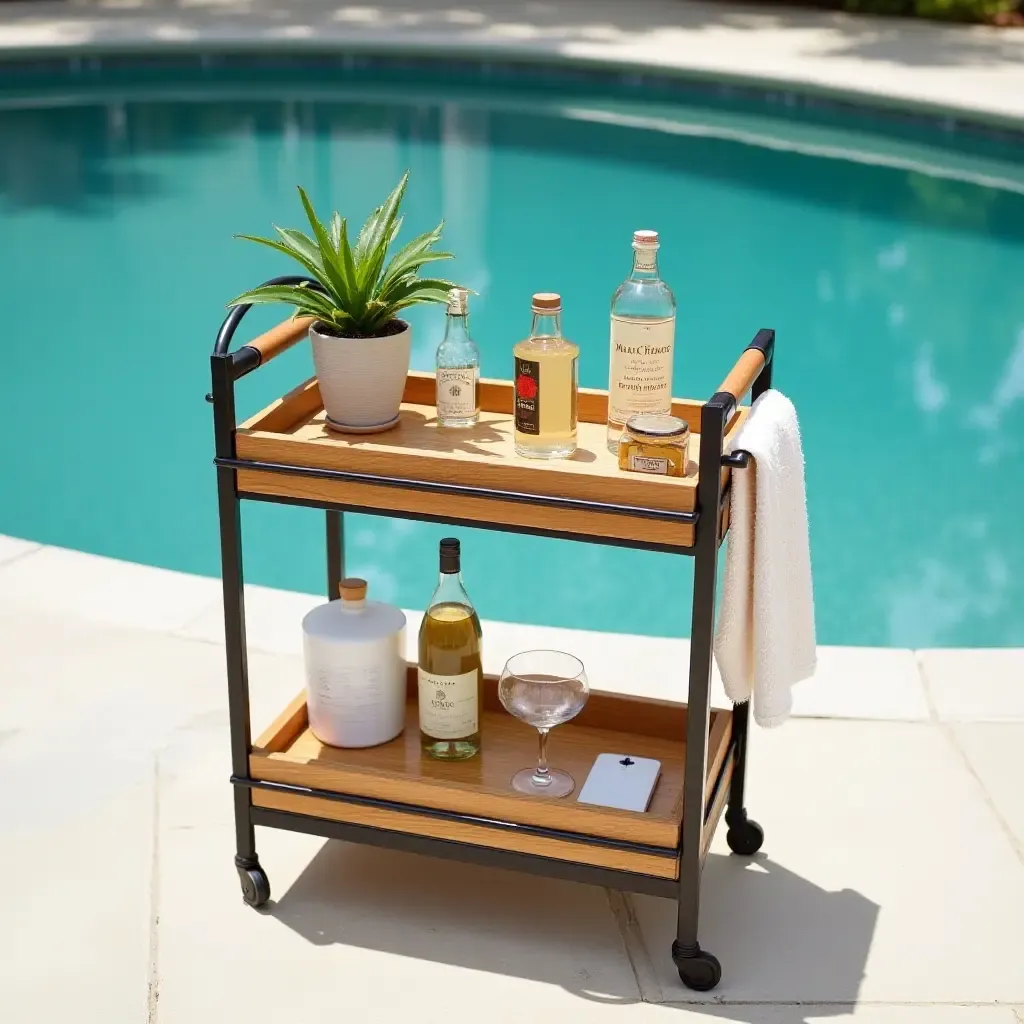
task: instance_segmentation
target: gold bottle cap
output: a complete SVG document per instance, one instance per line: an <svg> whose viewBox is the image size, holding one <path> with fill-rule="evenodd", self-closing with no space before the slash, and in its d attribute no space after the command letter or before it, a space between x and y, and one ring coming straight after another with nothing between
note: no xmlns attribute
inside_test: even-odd
<svg viewBox="0 0 1024 1024"><path fill-rule="evenodd" d="M634 231L633 236L633 247L659 247L659 236L657 231L644 229Z"/></svg>
<svg viewBox="0 0 1024 1024"><path fill-rule="evenodd" d="M535 293L532 298L532 307L535 312L550 313L561 311L561 296L557 293Z"/></svg>
<svg viewBox="0 0 1024 1024"><path fill-rule="evenodd" d="M449 290L447 311L449 315L458 316L462 316L466 315L468 307L468 289L461 287L454 287Z"/></svg>
<svg viewBox="0 0 1024 1024"><path fill-rule="evenodd" d="M360 601L365 600L367 592L368 586L366 581L360 578L347 578L340 581L339 586L339 590L340 596L343 601Z"/></svg>

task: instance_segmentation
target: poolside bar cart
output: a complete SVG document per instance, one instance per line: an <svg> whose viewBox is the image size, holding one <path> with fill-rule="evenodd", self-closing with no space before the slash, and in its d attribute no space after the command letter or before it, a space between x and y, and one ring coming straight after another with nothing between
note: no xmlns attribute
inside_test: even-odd
<svg viewBox="0 0 1024 1024"><path fill-rule="evenodd" d="M697 942L702 867L723 810L732 852L750 856L761 847L763 833L743 806L749 710L745 702L726 712L709 707L718 552L729 526L731 475L747 463L745 452L725 453L728 439L748 412L739 404L749 391L756 397L770 386L775 332L761 329L708 402L674 400L673 413L688 421L692 432L691 465L684 479L621 473L605 445L607 393L584 388L579 391L579 445L595 458L539 464L515 457L511 437L512 384L501 381L481 382L481 423L455 442L436 428L433 374L409 374L400 424L387 433L350 437L328 431L316 379L308 380L242 424L235 422L235 383L307 336L308 320L289 320L230 352L231 342L248 306L234 308L219 331L211 361L231 737L237 868L245 902L258 907L270 898L269 882L257 856L254 825L278 828L673 898L678 903L678 930L671 954L684 984L707 991L721 980L720 962ZM578 718L558 728L557 760L581 783L599 752L622 751L658 759L663 770L646 814L519 795L509 785L513 771L533 763L536 735L501 709L494 677L486 680L482 753L469 761L442 763L421 757L416 722L416 667L410 665L406 732L389 743L366 749L336 749L320 743L309 730L304 693L299 695L255 741L251 740L240 520L242 499L316 507L326 510L327 594L335 599L344 573L343 514L349 511L690 555L695 558L687 703L594 692Z"/></svg>

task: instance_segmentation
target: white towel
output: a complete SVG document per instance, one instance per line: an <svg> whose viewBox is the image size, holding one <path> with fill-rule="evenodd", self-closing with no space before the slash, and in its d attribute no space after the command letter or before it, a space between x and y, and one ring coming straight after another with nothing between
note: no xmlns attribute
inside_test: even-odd
<svg viewBox="0 0 1024 1024"><path fill-rule="evenodd" d="M789 716L792 704L791 686L813 674L816 666L815 629L802 444L794 405L778 391L768 390L754 402L750 412L728 447L749 451L754 461L745 468L732 471L732 495L723 596L715 639L715 654L728 698L737 702L753 697L754 720L763 727L780 726Z"/></svg>

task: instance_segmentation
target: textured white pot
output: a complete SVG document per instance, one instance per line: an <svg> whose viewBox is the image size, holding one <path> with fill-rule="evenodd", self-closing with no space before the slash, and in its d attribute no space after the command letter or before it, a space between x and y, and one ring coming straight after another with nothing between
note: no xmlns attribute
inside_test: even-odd
<svg viewBox="0 0 1024 1024"><path fill-rule="evenodd" d="M314 363L325 411L331 426L340 430L367 433L389 429L397 420L410 364L411 327L402 320L405 329L393 335L371 338L342 338L321 334L315 322L310 329Z"/></svg>

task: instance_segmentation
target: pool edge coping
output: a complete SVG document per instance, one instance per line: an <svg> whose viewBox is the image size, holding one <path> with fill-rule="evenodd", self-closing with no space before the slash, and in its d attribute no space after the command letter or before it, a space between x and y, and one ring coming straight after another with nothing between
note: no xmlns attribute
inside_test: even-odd
<svg viewBox="0 0 1024 1024"><path fill-rule="evenodd" d="M900 69L898 90L885 74L877 85L872 81L872 65L863 62L864 83L849 82L850 69L832 70L833 78L827 81L815 65L821 60L791 53L784 71L765 67L745 71L724 66L725 48L712 46L702 62L680 53L634 53L635 42L618 45L577 42L566 48L543 38L460 38L395 26L384 32L351 31L347 25L317 26L316 35L299 36L244 18L229 29L204 23L201 11L175 10L176 16L185 20L175 31L195 33L192 37L160 36L152 17L93 22L94 35L86 39L25 39L4 31L12 27L5 16L16 3L0 8L0 63L138 55L269 54L331 53L340 55L472 60L484 64L492 61L537 67L555 67L626 75L637 74L767 91L782 90L884 112L909 114L933 120L953 119L1017 132L1024 128L1024 30L1020 30L1021 68L1005 71L1008 87L999 93L1008 103L1000 108L985 91L962 87L956 100L928 85L928 78L907 62ZM897 24L897 30L948 38L955 32L974 43L983 38L977 27L915 23L910 27ZM42 14L34 25L53 32L76 19ZM943 82L957 75L966 83L974 69L950 66L943 70ZM849 24L890 26L891 20L858 16ZM819 18L812 27L824 31L846 23L836 18ZM794 37L807 27L798 25L787 29ZM76 12L84 22L89 11L80 9Z"/></svg>
<svg viewBox="0 0 1024 1024"><path fill-rule="evenodd" d="M819 672L795 690L794 718L955 725L971 723L1024 723L1024 701L1015 682L1019 668L1024 679L1024 647L944 648L869 647L846 645L819 645ZM223 645L220 579L0 535L0 616L15 614L54 616L87 628L152 632L185 641ZM673 637L645 637L571 628L485 620L490 629L500 631L505 646L522 631L546 634L546 642L594 641L603 647L604 660L639 657L649 667L665 664L689 639ZM280 623L296 618L325 597L247 583L250 650L274 656L301 657L294 635L281 647ZM12 602L11 581L20 578L23 587L35 576L37 583ZM968 693L957 682L966 673L986 684ZM717 673L712 690L718 706L726 706Z"/></svg>

